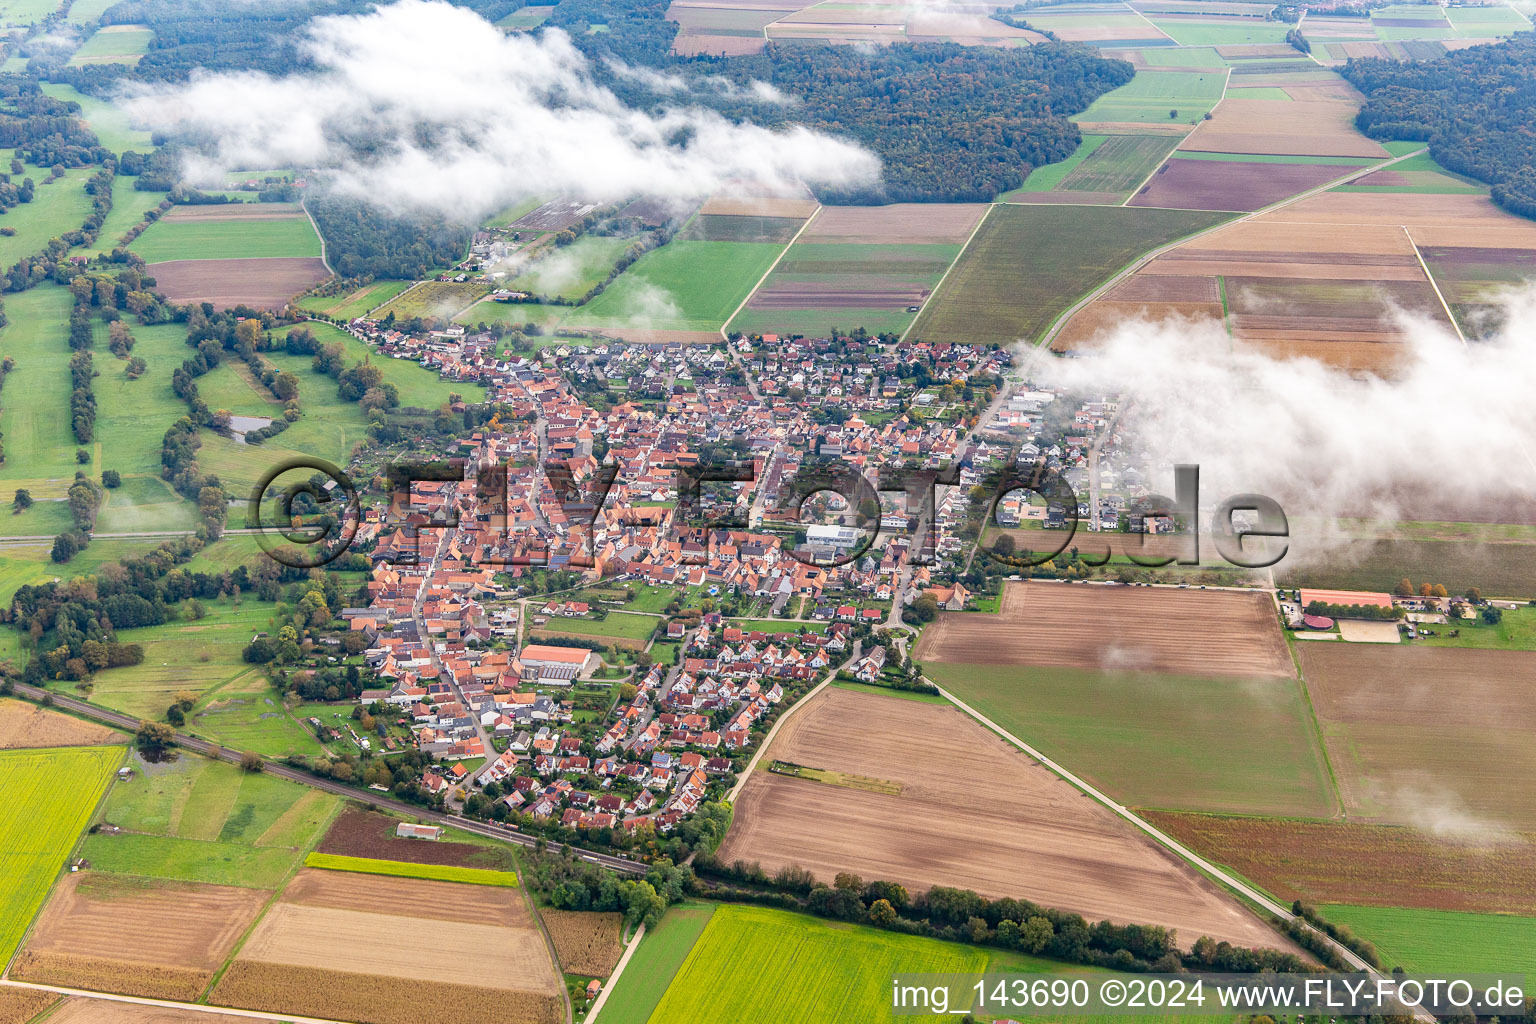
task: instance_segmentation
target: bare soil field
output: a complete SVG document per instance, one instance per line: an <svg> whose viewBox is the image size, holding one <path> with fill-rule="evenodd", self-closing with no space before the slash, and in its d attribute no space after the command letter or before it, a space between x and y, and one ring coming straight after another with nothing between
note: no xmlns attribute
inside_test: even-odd
<svg viewBox="0 0 1536 1024"><path fill-rule="evenodd" d="M963 45L1012 45L1018 42L1041 42L1044 38L1039 33L1007 25L982 14L940 9L931 11L908 7L910 15L906 23L906 30L909 41L950 39Z"/></svg>
<svg viewBox="0 0 1536 1024"><path fill-rule="evenodd" d="M1321 331L1327 340L1349 340L1354 333L1375 335L1396 333L1395 308L1440 321L1448 329L1444 310L1430 283L1421 277L1420 281L1346 281L1229 277L1226 282L1229 307L1234 328L1241 337L1268 337L1282 331Z"/></svg>
<svg viewBox="0 0 1536 1024"><path fill-rule="evenodd" d="M25 1024L58 999L56 994L44 991L6 987L0 989L0 1024Z"/></svg>
<svg viewBox="0 0 1536 1024"><path fill-rule="evenodd" d="M704 32L724 30L722 34L736 34L740 32L759 32L763 26L794 9L794 5L781 5L783 9L759 9L722 5L688 4L673 2L666 12L666 18L675 22L683 28Z"/></svg>
<svg viewBox="0 0 1536 1024"><path fill-rule="evenodd" d="M282 894L281 902L324 909L353 910L369 906L384 908L399 916L424 917L436 916L461 923L526 928L532 924L524 898L515 888L494 886L478 887L487 891L474 893L474 898L445 899L444 883L421 879L306 868L300 870Z"/></svg>
<svg viewBox="0 0 1536 1024"><path fill-rule="evenodd" d="M1185 160L1175 158L1166 162L1132 201L1130 205L1248 212L1259 209L1347 174L1353 168L1314 163L1280 164L1237 161Z"/></svg>
<svg viewBox="0 0 1536 1024"><path fill-rule="evenodd" d="M1172 303L1174 302L1220 304L1220 289L1214 277L1190 277L1135 275L1123 281L1104 294L1105 301Z"/></svg>
<svg viewBox="0 0 1536 1024"><path fill-rule="evenodd" d="M1198 675L1291 676L1293 667L1269 596L1236 592L1029 582L1006 584L1000 614L944 613L926 629L913 654L914 660L982 664L1051 665L1068 667L1123 669Z"/></svg>
<svg viewBox="0 0 1536 1024"><path fill-rule="evenodd" d="M765 48L767 40L761 36L719 35L696 33L691 30L682 30L675 36L672 45L672 53L684 56L745 56L760 52Z"/></svg>
<svg viewBox="0 0 1536 1024"><path fill-rule="evenodd" d="M599 204L595 202L567 197L562 197L543 204L512 223L509 228L520 231L558 231L570 226L598 208Z"/></svg>
<svg viewBox="0 0 1536 1024"><path fill-rule="evenodd" d="M1082 913L1087 918L1174 926L1184 947L1205 933L1243 946L1278 946L1281 939L1191 870L1054 775L953 707L829 687L783 728L772 744L770 755L798 763L897 781L903 786L900 795L845 788L764 772L754 773L738 802L733 825L719 853L721 860L757 860L770 870L797 863L828 883L841 870L924 889L934 884L968 888L992 897L1020 897Z"/></svg>
<svg viewBox="0 0 1536 1024"><path fill-rule="evenodd" d="M50 1024L278 1024L273 1019L248 1017L237 1020L229 1014L80 997L69 997L57 1011L48 1018Z"/></svg>
<svg viewBox="0 0 1536 1024"><path fill-rule="evenodd" d="M555 947L563 971L594 977L607 977L612 973L622 955L623 947L620 941L622 915L614 913L578 912L548 908L540 910L540 915Z"/></svg>
<svg viewBox="0 0 1536 1024"><path fill-rule="evenodd" d="M1474 834L1536 829L1536 750L1528 740L1536 728L1536 652L1339 644L1322 644L1300 648L1300 661L1348 813L1361 819L1412 825L1441 832Z"/></svg>
<svg viewBox="0 0 1536 1024"><path fill-rule="evenodd" d="M58 883L11 972L16 979L184 1001L197 998L271 894L255 889L96 875L90 872L68 875Z"/></svg>
<svg viewBox="0 0 1536 1024"><path fill-rule="evenodd" d="M1536 835L1522 834L1485 840L1445 837L1407 827L1153 811L1145 811L1146 819L1203 855L1234 870L1286 902L1299 898L1309 901L1494 913L1536 914Z"/></svg>
<svg viewBox="0 0 1536 1024"><path fill-rule="evenodd" d="M1201 121L1179 148L1190 151L1248 154L1286 154L1328 156L1361 156L1385 158L1388 154L1377 143L1360 134L1353 126L1355 107L1345 103L1244 99L1238 94L1224 99L1212 112L1210 120Z"/></svg>
<svg viewBox="0 0 1536 1024"><path fill-rule="evenodd" d="M1224 316L1221 302L1126 302L1102 300L1091 304L1073 316L1051 341L1052 351L1064 352L1090 347L1101 337L1131 321L1139 320L1158 323L1179 319L1193 321L1210 320L1220 322Z"/></svg>
<svg viewBox="0 0 1536 1024"><path fill-rule="evenodd" d="M941 243L956 244L964 242L989 208L984 204L923 203L919 204L896 204L880 207L861 207L847 206L825 207L801 237L806 242L866 243L875 244L910 243Z"/></svg>
<svg viewBox="0 0 1536 1024"><path fill-rule="evenodd" d="M273 257L267 258L166 261L147 265L148 274L156 279L156 288L176 303L209 301L220 308L242 304L262 308L276 308L328 277L329 273L321 259L306 257Z"/></svg>
<svg viewBox="0 0 1536 1024"><path fill-rule="evenodd" d="M108 744L126 741L127 737L103 726L88 722L13 699L0 699L0 749L16 749Z"/></svg>
<svg viewBox="0 0 1536 1024"><path fill-rule="evenodd" d="M1414 243L1421 246L1471 246L1501 248L1536 248L1536 223L1501 210L1486 196L1476 194L1346 193L1330 192L1307 199L1261 219L1273 218L1277 223L1324 225L1337 230L1355 230L1366 227L1407 229Z"/></svg>
<svg viewBox="0 0 1536 1024"><path fill-rule="evenodd" d="M163 213L161 219L168 221L206 221L289 220L305 216L297 204L267 203L252 202L204 205L174 205Z"/></svg>
<svg viewBox="0 0 1536 1024"><path fill-rule="evenodd" d="M515 870L516 866L509 853L477 845L444 839L438 841L399 838L394 833L399 820L379 813L348 806L337 818L317 848L318 852L425 864Z"/></svg>
<svg viewBox="0 0 1536 1024"><path fill-rule="evenodd" d="M758 197L715 196L706 201L701 210L701 214L715 216L751 216L807 219L814 213L819 205L815 199Z"/></svg>
<svg viewBox="0 0 1536 1024"><path fill-rule="evenodd" d="M560 996L433 980L425 984L419 975L420 963L398 975L365 974L303 966L282 965L236 959L211 996L219 1004L279 1014L289 1013L374 1024L483 1024L489 1020L509 1024L562 1024L566 1016Z"/></svg>

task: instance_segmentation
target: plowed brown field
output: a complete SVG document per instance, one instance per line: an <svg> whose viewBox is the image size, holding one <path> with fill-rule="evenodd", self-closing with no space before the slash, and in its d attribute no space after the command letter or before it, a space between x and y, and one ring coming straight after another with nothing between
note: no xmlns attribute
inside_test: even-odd
<svg viewBox="0 0 1536 1024"><path fill-rule="evenodd" d="M1280 899L1493 913L1536 914L1536 834L1521 834L1488 841L1457 841L1405 827L1148 811L1142 813L1151 822L1200 853L1260 885Z"/></svg>
<svg viewBox="0 0 1536 1024"><path fill-rule="evenodd" d="M1536 748L1529 740L1536 731L1536 652L1444 648L1384 647L1344 644L1305 644L1298 647L1301 664L1348 812L1363 819L1414 825L1448 835L1477 837L1499 832L1536 830Z"/></svg>
<svg viewBox="0 0 1536 1024"><path fill-rule="evenodd" d="M507 851L447 840L434 841L399 838L394 833L399 820L376 812L350 807L339 815L317 848L318 852L426 864L514 870L518 867Z"/></svg>
<svg viewBox="0 0 1536 1024"><path fill-rule="evenodd" d="M943 613L924 632L913 654L914 659L971 664L1045 665L1087 668L1111 668L1194 675L1291 676L1293 667L1269 596L1234 592L1033 582L1007 584L999 615L958 612Z"/></svg>
<svg viewBox="0 0 1536 1024"><path fill-rule="evenodd" d="M1388 157L1379 144L1359 133L1353 125L1356 108L1350 103L1283 100L1243 99L1239 93L1221 101L1212 112L1210 119L1201 122L1179 148L1189 151L1255 154Z"/></svg>
<svg viewBox="0 0 1536 1024"><path fill-rule="evenodd" d="M192 260L167 261L148 265L147 272L156 279L156 287L174 302L208 301L221 308L243 304L255 307L275 308L329 276L324 263L320 258L278 257L272 258Z"/></svg>
<svg viewBox="0 0 1536 1024"><path fill-rule="evenodd" d="M827 882L840 870L923 889L935 884L968 888L992 897L1020 897L1082 913L1086 918L1175 926L1185 947L1204 934L1245 946L1281 944L1275 933L1188 868L1031 759L951 706L829 688L784 727L769 751L776 759L899 782L900 795L847 788L760 771L746 785L719 858L757 860L770 870L797 863Z"/></svg>
<svg viewBox="0 0 1536 1024"><path fill-rule="evenodd" d="M422 979L415 971L399 976L363 974L301 966L291 966L247 961L238 959L224 976L212 997L220 1004L281 1014L289 1013L374 1024L544 1024L560 1024L566 1017L560 996Z"/></svg>
<svg viewBox="0 0 1536 1024"><path fill-rule="evenodd" d="M923 203L868 207L842 206L824 207L801 237L804 242L886 244L909 243L943 243L956 244L964 242L989 208L984 204Z"/></svg>

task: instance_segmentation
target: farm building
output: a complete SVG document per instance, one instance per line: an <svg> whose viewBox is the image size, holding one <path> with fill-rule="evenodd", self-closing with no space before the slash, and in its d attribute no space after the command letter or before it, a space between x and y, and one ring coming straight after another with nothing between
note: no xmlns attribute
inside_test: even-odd
<svg viewBox="0 0 1536 1024"><path fill-rule="evenodd" d="M440 838L443 829L438 826L423 825L403 822L397 825L396 836L403 838L414 838L436 840Z"/></svg>
<svg viewBox="0 0 1536 1024"><path fill-rule="evenodd" d="M1391 596L1387 593L1329 590L1301 589L1299 592L1301 605L1305 608L1315 602L1331 605L1344 606L1361 606L1378 607L1390 609L1393 605Z"/></svg>
<svg viewBox="0 0 1536 1024"><path fill-rule="evenodd" d="M582 648L532 644L523 648L517 661L521 667L520 677L523 681L541 685L570 685L577 678L596 667L598 660L595 652Z"/></svg>

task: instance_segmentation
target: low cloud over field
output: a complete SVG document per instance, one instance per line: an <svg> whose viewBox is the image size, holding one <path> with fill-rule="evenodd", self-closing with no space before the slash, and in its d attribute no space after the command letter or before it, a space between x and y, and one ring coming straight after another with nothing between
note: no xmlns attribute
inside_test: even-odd
<svg viewBox="0 0 1536 1024"><path fill-rule="evenodd" d="M304 48L318 69L280 78L254 72L202 75L173 87L135 87L122 99L131 112L157 129L179 131L196 141L201 155L191 172L274 167L319 168L339 190L376 201L394 212L429 211L471 221L530 195L571 194L614 199L637 193L684 197L703 196L730 181L745 182L756 191L793 194L799 183L849 185L878 179L879 159L861 147L799 127L777 130L730 122L712 112L683 103L654 113L629 108L594 80L590 63L561 31L508 35L468 10L426 0L403 0L369 14L318 19Z"/></svg>
<svg viewBox="0 0 1536 1024"><path fill-rule="evenodd" d="M1439 323L1405 318L1404 360L1396 378L1357 377L1308 359L1281 360L1243 348L1217 322L1125 322L1102 337L1102 343L1070 359L1040 358L1034 374L1051 383L1084 388L1122 386L1132 398L1127 434L1164 464L1153 478L1153 489L1172 493L1172 462L1200 465L1202 505L1212 506L1235 492L1261 492L1278 499L1291 517L1454 518L1454 513L1494 503L1507 510L1536 498L1536 285L1507 295L1503 333L1488 341L1463 343ZM1306 558L1332 546L1319 537L1311 550L1292 553Z"/></svg>

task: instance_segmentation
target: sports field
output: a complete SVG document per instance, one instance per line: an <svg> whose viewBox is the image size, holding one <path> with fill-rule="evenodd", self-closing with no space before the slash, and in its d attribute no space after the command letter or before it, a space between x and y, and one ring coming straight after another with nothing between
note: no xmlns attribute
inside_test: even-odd
<svg viewBox="0 0 1536 1024"><path fill-rule="evenodd" d="M1383 907L1324 905L1318 909L1329 922L1349 926L1356 934L1373 942L1385 968L1400 966L1410 973L1423 978L1442 971L1446 977L1469 973L1536 972L1536 918L1498 914L1476 914Z"/></svg>
<svg viewBox="0 0 1536 1024"><path fill-rule="evenodd" d="M1227 76L1225 71L1194 70L1190 71L1139 71L1130 82L1101 96L1085 110L1072 116L1072 120L1083 123L1107 122L1177 124L1194 125L1213 108L1222 95Z"/></svg>
<svg viewBox="0 0 1536 1024"><path fill-rule="evenodd" d="M686 1021L692 1024L820 1024L827 1021L935 1023L951 1017L894 1015L891 1003L890 978L895 972L974 973L995 970L1061 971L1064 965L1019 954L892 933L855 925L839 924L768 908L722 905L716 911L648 1020L652 1024Z"/></svg>
<svg viewBox="0 0 1536 1024"><path fill-rule="evenodd" d="M1220 222L1226 214L1109 207L1065 207L1004 205L994 207L912 329L912 338L981 344L1037 339L1072 304L1146 251Z"/></svg>
<svg viewBox="0 0 1536 1024"><path fill-rule="evenodd" d="M122 746L0 751L0 791L6 795L0 802L0 963L8 962L97 806L123 756Z"/></svg>
<svg viewBox="0 0 1536 1024"><path fill-rule="evenodd" d="M105 807L104 819L126 831L120 834L90 835L85 852L96 870L119 874L258 888L275 888L316 841L331 819L340 800L334 796L263 773L244 772L236 766L184 754L177 761L151 765L135 758L133 778L115 785Z"/></svg>
<svg viewBox="0 0 1536 1024"><path fill-rule="evenodd" d="M590 303L572 312L566 320L568 326L618 329L626 327L676 331L712 331L721 327L784 248L777 244L676 240L643 256Z"/></svg>
<svg viewBox="0 0 1536 1024"><path fill-rule="evenodd" d="M163 218L147 228L129 247L149 264L167 261L265 258L280 257L320 257L321 243L308 218L301 215L271 218Z"/></svg>

